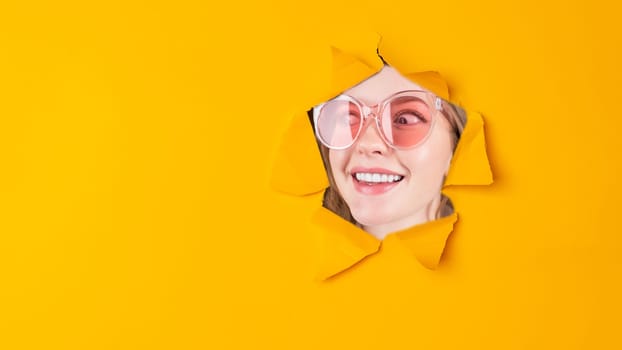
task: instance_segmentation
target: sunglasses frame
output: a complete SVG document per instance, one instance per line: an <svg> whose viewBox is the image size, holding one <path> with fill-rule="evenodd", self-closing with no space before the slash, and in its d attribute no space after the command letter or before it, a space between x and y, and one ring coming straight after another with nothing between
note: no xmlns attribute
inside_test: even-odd
<svg viewBox="0 0 622 350"><path fill-rule="evenodd" d="M392 94L376 105L370 106L347 94L343 94L336 97L313 108L313 120L314 130L317 138L322 144L330 149L339 150L347 149L353 146L356 142L365 128L365 124L370 117L375 120L376 127L383 141L392 148L400 150L412 149L417 147L424 143L428 138L436 123L437 114L442 111L442 99L430 91L420 90L404 90ZM426 135L417 143L411 146L405 147L398 146L389 141L383 130L380 119L386 107L396 98L403 96L408 96L414 94L425 94L427 98L422 100L430 107L431 114L430 119L431 125ZM352 142L345 146L334 146L330 145L321 137L318 125L318 120L324 107L331 101L347 101L355 104L363 116L360 120L360 124L356 135L352 138ZM429 105L433 102L433 106Z"/></svg>

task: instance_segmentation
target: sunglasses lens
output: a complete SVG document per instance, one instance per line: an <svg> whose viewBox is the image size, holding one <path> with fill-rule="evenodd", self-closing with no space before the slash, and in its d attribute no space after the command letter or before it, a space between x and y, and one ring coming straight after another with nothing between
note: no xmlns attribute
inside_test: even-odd
<svg viewBox="0 0 622 350"><path fill-rule="evenodd" d="M429 133L432 123L433 110L431 108L426 95L422 93L421 95L415 94L402 95L394 98L385 105L381 119L381 128L388 142L398 147L405 148L413 147L422 142Z"/></svg>
<svg viewBox="0 0 622 350"><path fill-rule="evenodd" d="M350 146L354 141L360 128L362 115L357 105L350 101L338 100L334 100L326 103L322 108L318 117L316 126L318 135L322 141L330 147L343 148Z"/></svg>

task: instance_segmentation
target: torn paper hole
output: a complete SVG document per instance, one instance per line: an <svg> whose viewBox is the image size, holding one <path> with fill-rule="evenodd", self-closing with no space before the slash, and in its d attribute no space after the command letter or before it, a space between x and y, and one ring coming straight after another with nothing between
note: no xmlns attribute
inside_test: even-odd
<svg viewBox="0 0 622 350"><path fill-rule="evenodd" d="M487 185L492 183L492 175L486 153L482 117L477 113L465 110L449 101L448 87L438 72L401 73L387 64L377 51L377 43L367 39L365 46L369 49L347 52L332 46L333 61L330 83L313 96L307 96L307 112L295 115L278 152L272 178L272 186L278 191L314 200L317 193L324 193L324 200L308 223L308 231L322 241L317 277L322 281L359 265L365 258L379 251L381 243L391 245L394 241L404 246L426 268L435 270L443 253L446 241L458 218L449 198L443 195L442 188L457 185Z"/></svg>
<svg viewBox="0 0 622 350"><path fill-rule="evenodd" d="M450 215L455 211L450 199L440 192L450 168L452 157L466 123L466 112L405 77L389 65L385 65L380 71L334 98L312 108L308 114L312 124L330 185L325 191L323 206L381 240L388 234L396 232Z"/></svg>

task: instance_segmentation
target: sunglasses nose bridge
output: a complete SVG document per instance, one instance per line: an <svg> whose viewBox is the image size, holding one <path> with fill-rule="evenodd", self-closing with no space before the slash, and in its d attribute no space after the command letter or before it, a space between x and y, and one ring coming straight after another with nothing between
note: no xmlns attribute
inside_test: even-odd
<svg viewBox="0 0 622 350"><path fill-rule="evenodd" d="M381 124L381 108L380 104L378 104L371 106L364 104L360 104L359 108L362 113L363 119L358 133L356 139L359 140L367 132L369 127L371 123L375 124L374 128L376 129L375 131L378 135L384 144L391 145L386 141L386 137L382 129Z"/></svg>
<svg viewBox="0 0 622 350"><path fill-rule="evenodd" d="M388 143L380 125L381 122L376 109L365 106L366 107L363 111L363 120L354 142L358 144L358 147L368 148L372 146L375 148L393 147L390 143ZM376 129L374 130L369 130L369 128ZM374 136L369 135L369 133L373 134ZM374 126L370 126L370 124L374 124Z"/></svg>
<svg viewBox="0 0 622 350"><path fill-rule="evenodd" d="M374 119L379 126L380 121L378 115L379 113L379 107L378 105L372 106L363 105L362 108L364 123L365 124L367 123L368 119Z"/></svg>

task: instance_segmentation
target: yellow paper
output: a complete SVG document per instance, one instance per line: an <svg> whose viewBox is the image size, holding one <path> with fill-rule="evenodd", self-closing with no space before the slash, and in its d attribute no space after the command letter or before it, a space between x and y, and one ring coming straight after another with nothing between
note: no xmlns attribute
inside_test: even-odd
<svg viewBox="0 0 622 350"><path fill-rule="evenodd" d="M415 1L210 2L202 1L148 2L115 1L98 2L58 1L3 1L0 7L0 349L622 349L619 321L622 310L619 200L622 196L620 90L622 79L620 4L612 1ZM435 270L429 270L396 235L388 236L375 253L321 283L315 281L322 252L309 226L321 205L321 192L298 196L324 186L322 168L307 179L295 179L296 196L276 191L270 186L278 148L299 110L326 99L314 93L331 86L332 45L348 53L362 44L375 60L375 46L400 73L437 71L449 87L450 99L484 120L485 149L495 181L490 186L460 185L476 176L455 160L450 173L453 185L444 188L459 214ZM302 134L310 146L304 156L318 156L311 132ZM299 125L309 126L304 110ZM337 35L344 26L351 34Z"/></svg>
<svg viewBox="0 0 622 350"><path fill-rule="evenodd" d="M282 192L302 196L318 193L326 189L328 183L315 139L311 137L312 129L306 114L302 112L293 118L292 124L288 129L278 152L271 182L274 188ZM381 242L351 224L322 208L311 222L311 231L322 237L321 263L317 274L318 280L324 280L351 267L368 256L377 252ZM444 185L487 185L492 183L492 176L486 152L483 123L481 116L475 113L468 113L466 125L457 145L449 172ZM452 231L458 215L454 215L412 228L405 232L397 234L401 241L426 268L435 269L438 264L444 249L446 239ZM377 52L370 46L371 42L367 42L367 54L360 48L351 48L359 57L331 45L332 58L331 83L327 91L317 91L318 96L333 96L375 73L366 63L370 61L369 54ZM447 85L438 72L405 73L408 78L445 99L450 99ZM322 101L318 98L311 97L305 100L313 100ZM373 68L380 69L380 65Z"/></svg>

